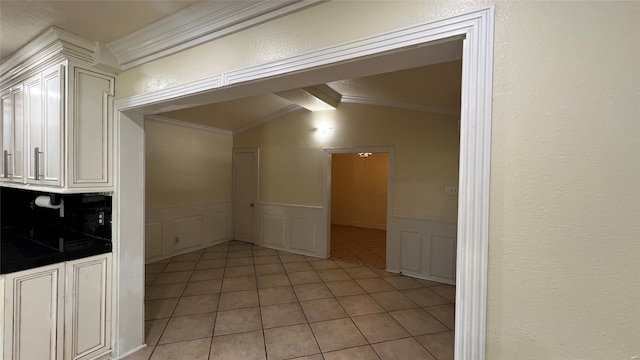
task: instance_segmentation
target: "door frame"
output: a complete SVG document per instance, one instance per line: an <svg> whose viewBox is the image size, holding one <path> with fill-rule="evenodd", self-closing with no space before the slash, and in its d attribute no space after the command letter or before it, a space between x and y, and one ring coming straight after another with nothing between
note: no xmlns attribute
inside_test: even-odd
<svg viewBox="0 0 640 360"><path fill-rule="evenodd" d="M252 244L256 244L256 236L255 232L256 228L256 216L255 209L257 208L259 197L259 187L260 155L259 148L255 148L233 148L232 151L232 228L235 240L236 229L237 203L237 199L235 187L236 182L235 159L235 155L241 153L250 153L254 154L255 161L254 172L254 194L255 196L254 201L255 207L254 205L253 233Z"/></svg>
<svg viewBox="0 0 640 360"><path fill-rule="evenodd" d="M490 6L456 15L448 15L444 18L312 51L276 61L228 72L182 85L116 100L114 115L114 161L113 226L114 280L113 317L114 321L112 341L113 353L117 359L144 347L144 126L143 115L158 112L173 104L190 100L193 107L203 101L223 101L276 90L308 80L318 80L327 74L353 76L360 70L385 72L383 67L394 63L361 66L368 61L386 60L403 53L441 43L452 37L464 38L463 43L459 194L458 203L455 344L455 359L485 359L486 339L487 281L489 229L489 200L491 157L491 133L494 7ZM424 64L425 58L413 59Z"/></svg>
<svg viewBox="0 0 640 360"><path fill-rule="evenodd" d="M394 161L394 154L395 148L392 146L373 146L369 147L352 147L330 148L325 148L323 156L324 157L323 174L323 221L327 232L325 250L327 257L330 257L331 223L331 197L332 175L332 154L348 154L361 152L382 153L388 154L387 179L387 195L386 224L387 229L385 241L387 245L387 252L385 256L385 264L388 264L389 256L389 252L388 248L389 242L389 234L388 230L390 223L393 199L393 195L394 181L393 177Z"/></svg>

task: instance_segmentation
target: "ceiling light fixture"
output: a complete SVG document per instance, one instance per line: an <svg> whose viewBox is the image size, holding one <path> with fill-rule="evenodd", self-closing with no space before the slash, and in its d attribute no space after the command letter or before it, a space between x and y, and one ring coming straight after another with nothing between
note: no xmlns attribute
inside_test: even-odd
<svg viewBox="0 0 640 360"><path fill-rule="evenodd" d="M302 88L287 90L275 93L274 94L311 111L334 110L341 103L342 95L334 90L326 84L319 85Z"/></svg>
<svg viewBox="0 0 640 360"><path fill-rule="evenodd" d="M364 158L369 158L367 157L372 156L372 153L371 152L359 152L358 155L359 157Z"/></svg>

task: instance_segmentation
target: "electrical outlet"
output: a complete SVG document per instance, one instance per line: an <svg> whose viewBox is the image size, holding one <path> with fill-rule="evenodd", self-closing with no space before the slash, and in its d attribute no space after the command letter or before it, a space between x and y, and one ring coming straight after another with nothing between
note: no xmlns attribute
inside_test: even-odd
<svg viewBox="0 0 640 360"><path fill-rule="evenodd" d="M457 195L458 193L458 186L456 185L445 186L445 194L450 195Z"/></svg>

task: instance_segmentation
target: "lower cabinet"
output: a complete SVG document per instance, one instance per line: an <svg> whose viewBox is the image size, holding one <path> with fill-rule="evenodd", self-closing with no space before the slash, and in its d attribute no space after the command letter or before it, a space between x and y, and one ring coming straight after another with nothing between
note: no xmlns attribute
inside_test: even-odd
<svg viewBox="0 0 640 360"><path fill-rule="evenodd" d="M63 263L41 267L0 276L0 318L0 338L3 350L0 354L0 360L82 360L108 358L111 350L111 313L110 309L111 283L111 254L104 254Z"/></svg>

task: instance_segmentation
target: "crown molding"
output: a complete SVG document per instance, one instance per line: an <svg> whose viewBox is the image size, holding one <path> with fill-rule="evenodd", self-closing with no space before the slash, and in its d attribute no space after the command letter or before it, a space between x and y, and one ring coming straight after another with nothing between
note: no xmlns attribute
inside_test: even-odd
<svg viewBox="0 0 640 360"><path fill-rule="evenodd" d="M460 116L460 109L440 107L418 104L401 102L374 98L362 97L343 95L342 100L343 103L353 103L370 105L383 106L401 109L411 110L423 112L432 113L450 116Z"/></svg>
<svg viewBox="0 0 640 360"><path fill-rule="evenodd" d="M226 135L233 135L232 131L209 126L191 123L173 119L156 115L145 115L145 121L148 120L165 124L203 131L211 132Z"/></svg>
<svg viewBox="0 0 640 360"><path fill-rule="evenodd" d="M120 39L111 42L106 45L117 58L123 70L125 70L155 60L271 20L322 2L322 0L304 0L284 1L264 0L262 1L246 1L233 3L214 1L202 1L184 9Z"/></svg>

